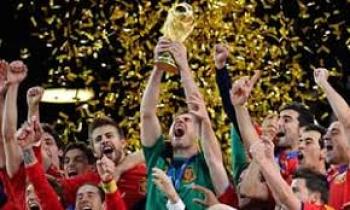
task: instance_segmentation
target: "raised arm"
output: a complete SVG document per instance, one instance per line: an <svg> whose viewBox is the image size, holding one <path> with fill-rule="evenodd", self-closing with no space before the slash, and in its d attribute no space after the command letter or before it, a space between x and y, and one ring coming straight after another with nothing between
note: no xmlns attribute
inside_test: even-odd
<svg viewBox="0 0 350 210"><path fill-rule="evenodd" d="M238 130L238 125L237 123L235 111L230 98L231 82L226 66L226 61L229 53L227 48L223 45L219 44L215 46L215 54L214 58L216 71L216 83L218 87L223 107L223 108L231 123L233 123L234 127Z"/></svg>
<svg viewBox="0 0 350 210"><path fill-rule="evenodd" d="M30 120L35 115L39 122L40 121L39 104L43 95L44 91L45 90L41 87L37 86L29 89L28 88L27 95L28 112L27 119Z"/></svg>
<svg viewBox="0 0 350 210"><path fill-rule="evenodd" d="M20 129L17 136L17 141L21 148L23 152L23 158L27 177L29 182L33 184L35 192L38 197L40 201L41 209L46 210L50 209L53 210L62 210L64 209L61 204L56 193L49 183L45 175L44 169L42 165L37 160L32 147L36 141L36 136L34 129L34 125L36 122L32 121L35 117L29 120L30 123Z"/></svg>
<svg viewBox="0 0 350 210"><path fill-rule="evenodd" d="M256 161L259 165L264 178L272 193L276 202L283 204L288 210L301 210L301 202L294 194L291 188L287 183L282 177L278 168L274 161L274 146L272 142L264 139L264 140L256 142L255 144L251 146L250 151L253 157L254 161Z"/></svg>
<svg viewBox="0 0 350 210"><path fill-rule="evenodd" d="M257 161L251 161L251 162L248 167L242 175L240 184L239 185L239 194L240 194L245 197L255 199L267 201L269 197L268 187L265 182L262 182L260 171L260 166L255 162Z"/></svg>
<svg viewBox="0 0 350 210"><path fill-rule="evenodd" d="M101 159L96 162L96 167L102 182L101 184L104 191L106 195L105 206L106 204L106 210L114 210L116 209L121 210L125 210L127 209L124 201L121 196L117 186L116 181L113 177L113 174L115 170L115 166L114 162L105 156L104 155Z"/></svg>
<svg viewBox="0 0 350 210"><path fill-rule="evenodd" d="M250 80L248 77L244 77L235 82L232 87L231 94L231 100L235 110L239 129L243 140L243 141L248 149L259 137L254 127L249 113L245 105L249 97L253 87L256 82L260 76L261 72L260 71L256 71L253 77Z"/></svg>
<svg viewBox="0 0 350 210"><path fill-rule="evenodd" d="M186 99L189 109L190 113L197 117L200 127L200 140L207 166L208 166L211 177L216 193L220 195L225 192L226 188L229 186L229 182L228 177L223 164L221 149L211 125L210 119L206 109L204 101L194 80L190 69L188 64L186 48L183 44L177 42L173 42L170 50L175 60L180 72L181 77L181 81L185 91Z"/></svg>
<svg viewBox="0 0 350 210"><path fill-rule="evenodd" d="M4 148L2 128L4 105L5 101L6 87L6 76L7 68L9 68L9 66L7 62L3 60L0 60L0 168L4 168L6 164L5 153Z"/></svg>
<svg viewBox="0 0 350 210"><path fill-rule="evenodd" d="M4 143L6 162L6 167L9 177L13 177L18 170L23 159L22 156L22 152L17 144L15 134L16 136L17 120L17 99L18 89L20 84L26 77L27 73L27 69L25 65L20 61L15 61L10 64L10 68L8 69L7 76L8 87L6 95L4 111L4 115L3 124L2 130L4 138Z"/></svg>
<svg viewBox="0 0 350 210"><path fill-rule="evenodd" d="M145 91L142 98L141 105L141 141L144 146L149 147L153 146L156 142L157 138L161 135L161 127L158 119L156 113L157 108L157 104L159 101L160 89L161 81L164 70L160 69L155 66L148 81ZM156 47L154 53L156 57L161 51L162 52L169 50L170 42L165 39L161 38L158 43Z"/></svg>
<svg viewBox="0 0 350 210"><path fill-rule="evenodd" d="M197 117L200 123L200 139L202 148L206 163L208 167L215 191L218 196L222 195L229 186L229 181L228 176L224 167L221 149L211 125L211 122L205 106L204 101L200 95L196 94L190 96L188 101L189 107L193 107L195 109L190 109L190 113Z"/></svg>
<svg viewBox="0 0 350 210"><path fill-rule="evenodd" d="M191 70L188 64L186 47L181 43L177 42L172 42L170 47L169 50L173 56L175 60L181 76L181 82L183 86L185 92L186 100L190 100L189 99L190 96L196 94L200 94L199 89L195 83L193 79Z"/></svg>
<svg viewBox="0 0 350 210"><path fill-rule="evenodd" d="M315 81L318 85L324 91L331 106L335 114L338 119L343 125L348 136L350 135L350 108L349 106L340 94L338 94L328 81L328 72L326 69L322 68L318 68L314 70L314 75Z"/></svg>

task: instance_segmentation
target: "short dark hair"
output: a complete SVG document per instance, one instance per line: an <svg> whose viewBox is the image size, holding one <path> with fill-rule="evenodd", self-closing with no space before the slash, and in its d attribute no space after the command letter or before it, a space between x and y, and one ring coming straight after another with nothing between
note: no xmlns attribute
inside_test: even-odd
<svg viewBox="0 0 350 210"><path fill-rule="evenodd" d="M94 155L92 151L85 143L79 142L72 142L74 143L69 143L66 147L63 154L63 159L64 161L67 152L74 149L77 149L81 151L85 154L89 164L93 164L95 163L95 159Z"/></svg>
<svg viewBox="0 0 350 210"><path fill-rule="evenodd" d="M41 123L41 128L42 126L43 131L51 135L53 138L58 148L61 149L64 147L64 143L61 141L60 140L58 133L56 132L54 128L50 124L46 123Z"/></svg>
<svg viewBox="0 0 350 210"><path fill-rule="evenodd" d="M92 186L98 189L98 193L100 197L102 202L106 201L105 200L105 194L102 188L99 186L95 184L89 183L85 183L79 187L77 191L78 193L78 190L84 186Z"/></svg>
<svg viewBox="0 0 350 210"><path fill-rule="evenodd" d="M315 119L313 114L312 113L304 104L298 103L294 102L296 103L289 104L284 106L280 109L280 113L281 112L285 110L292 110L296 111L299 115L298 118L300 128L301 127L305 126L305 125L314 123Z"/></svg>
<svg viewBox="0 0 350 210"><path fill-rule="evenodd" d="M95 129L104 126L109 125L115 127L118 133L120 139L125 139L125 136L123 131L119 126L112 118L105 116L101 117L94 118L92 122L89 126L89 137L91 140L92 133Z"/></svg>
<svg viewBox="0 0 350 210"><path fill-rule="evenodd" d="M304 169L298 169L294 175L294 179L298 178L303 180L304 178L307 189L312 192L319 192L321 195L321 200L325 203L329 202L328 201L329 189L328 181L326 176L320 173L312 171L313 170L302 168Z"/></svg>
<svg viewBox="0 0 350 210"><path fill-rule="evenodd" d="M305 131L315 131L320 133L321 135L321 136L318 142L319 142L319 144L321 148L322 149L323 149L325 145L324 144L323 137L326 133L326 129L320 125L314 124L309 124L303 127L304 132Z"/></svg>

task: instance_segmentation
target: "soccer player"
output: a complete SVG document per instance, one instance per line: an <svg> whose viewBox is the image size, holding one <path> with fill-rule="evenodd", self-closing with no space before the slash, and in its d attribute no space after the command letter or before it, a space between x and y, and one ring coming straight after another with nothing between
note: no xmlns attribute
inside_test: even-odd
<svg viewBox="0 0 350 210"><path fill-rule="evenodd" d="M323 68L318 68L314 70L314 78L319 87L323 90L339 122L332 123L329 128L326 137L327 149L328 147L327 158L330 164L334 164L332 168L329 170L328 177L330 184L330 196L329 203L333 205L337 209L350 209L350 174L349 170L350 150L349 138L350 136L350 107L342 97L335 90L328 81L328 71Z"/></svg>
<svg viewBox="0 0 350 210"><path fill-rule="evenodd" d="M171 178L177 192L188 209L204 209L204 207L197 205L193 205L192 199L197 198L203 198L202 194L191 189L192 184L201 185L215 191L218 198L231 188L223 163L220 147L215 137L208 114L206 110L204 102L194 81L188 64L186 48L180 43L161 38L158 43L155 49L155 57L161 52L169 51L174 58L178 67L182 84L185 90L186 100L188 106L189 112L182 114L176 116L169 131L169 136L172 147L173 155L166 157L166 148L159 121L156 112L159 98L161 79L165 71L155 66L152 72L142 99L141 106L141 140L148 169L147 196L147 210L156 209L161 210L166 209L167 200L157 188L153 182L153 175L152 171L154 167L165 170ZM200 139L203 153L200 151L197 139Z"/></svg>
<svg viewBox="0 0 350 210"><path fill-rule="evenodd" d="M293 178L291 186L283 179L277 166L274 160L274 146L272 142L268 140L262 139L251 146L250 151L254 159L259 165L264 178L271 191L274 198L278 204L282 206L283 209L294 210L330 210L334 208L327 206L328 198L328 185L326 176L308 169L301 169L297 171Z"/></svg>

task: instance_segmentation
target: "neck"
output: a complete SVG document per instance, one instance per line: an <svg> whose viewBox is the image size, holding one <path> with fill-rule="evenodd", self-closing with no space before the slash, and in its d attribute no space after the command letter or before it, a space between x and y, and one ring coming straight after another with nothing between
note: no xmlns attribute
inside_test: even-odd
<svg viewBox="0 0 350 210"><path fill-rule="evenodd" d="M198 149L195 147L191 147L187 148L174 148L173 158L174 157L189 158L198 153Z"/></svg>

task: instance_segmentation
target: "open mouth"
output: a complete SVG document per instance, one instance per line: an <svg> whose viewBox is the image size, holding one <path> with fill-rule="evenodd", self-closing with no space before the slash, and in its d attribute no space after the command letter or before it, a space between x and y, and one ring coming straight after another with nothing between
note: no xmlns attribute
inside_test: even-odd
<svg viewBox="0 0 350 210"><path fill-rule="evenodd" d="M185 132L183 128L177 127L179 128L175 128L174 133L174 134L176 138L180 138L184 136Z"/></svg>
<svg viewBox="0 0 350 210"><path fill-rule="evenodd" d="M73 177L78 175L78 172L75 170L70 171L68 173L68 177Z"/></svg>
<svg viewBox="0 0 350 210"><path fill-rule="evenodd" d="M279 131L276 135L277 138L281 138L285 136L285 132L281 131Z"/></svg>
<svg viewBox="0 0 350 210"><path fill-rule="evenodd" d="M92 208L90 207L83 207L82 210L92 210Z"/></svg>
<svg viewBox="0 0 350 210"><path fill-rule="evenodd" d="M304 158L303 152L302 154L299 150L298 155L297 157L299 161L302 161Z"/></svg>
<svg viewBox="0 0 350 210"><path fill-rule="evenodd" d="M108 154L112 154L113 153L114 149L113 147L109 145L105 145L104 147L103 145L102 152L102 153L108 155Z"/></svg>
<svg viewBox="0 0 350 210"><path fill-rule="evenodd" d="M326 150L328 151L332 151L333 149L333 145L326 145Z"/></svg>
<svg viewBox="0 0 350 210"><path fill-rule="evenodd" d="M40 210L40 208L38 204L36 203L33 203L29 204L29 209L32 210Z"/></svg>

